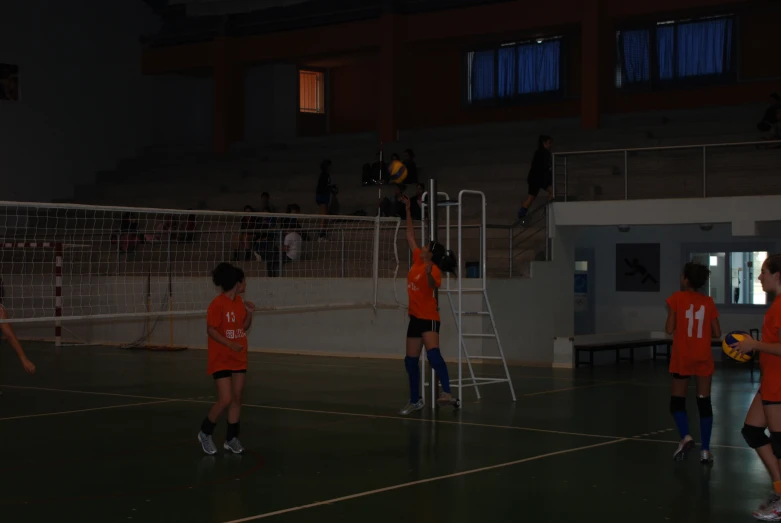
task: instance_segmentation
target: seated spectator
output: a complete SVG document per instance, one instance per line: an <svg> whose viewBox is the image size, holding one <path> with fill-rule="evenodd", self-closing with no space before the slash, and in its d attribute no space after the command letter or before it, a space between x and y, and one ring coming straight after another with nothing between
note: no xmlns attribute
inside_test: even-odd
<svg viewBox="0 0 781 523"><path fill-rule="evenodd" d="M418 183L418 171L417 166L415 162L415 152L411 149L406 149L404 152L404 158L403 163L407 169L407 177L404 182L411 183Z"/></svg>
<svg viewBox="0 0 781 523"><path fill-rule="evenodd" d="M178 228L179 231L183 231L177 237L177 241L182 242L192 242L194 241L196 225L196 216L193 214L185 216L180 216Z"/></svg>
<svg viewBox="0 0 781 523"><path fill-rule="evenodd" d="M277 277L281 275L281 270L285 264L296 261L300 259L303 241L302 237L297 230L297 223L294 223L296 218L284 218L283 228L288 230L284 232L284 239L279 249L273 249L273 252L268 252L269 256L266 260L267 268L267 273L269 277ZM300 212L298 204L292 204L288 206L290 214L296 214Z"/></svg>
<svg viewBox="0 0 781 523"><path fill-rule="evenodd" d="M387 182L389 178L389 175L386 163L380 159L380 152L377 152L375 162L371 165L367 163L363 165L362 185L376 185Z"/></svg>
<svg viewBox="0 0 781 523"><path fill-rule="evenodd" d="M383 198L380 205L381 216L396 217L406 217L406 206L401 200L407 187L403 184L394 184L394 196L392 201L387 197ZM420 209L418 206L418 216L420 213Z"/></svg>
<svg viewBox="0 0 781 523"><path fill-rule="evenodd" d="M142 243L142 236L138 233L139 225L138 216L130 213L125 213L120 224L119 244L121 252L133 252L138 244Z"/></svg>

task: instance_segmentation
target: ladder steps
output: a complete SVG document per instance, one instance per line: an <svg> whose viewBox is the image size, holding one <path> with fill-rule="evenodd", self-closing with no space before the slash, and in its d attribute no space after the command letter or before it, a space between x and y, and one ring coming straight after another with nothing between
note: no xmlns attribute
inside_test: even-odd
<svg viewBox="0 0 781 523"><path fill-rule="evenodd" d="M461 293L465 294L470 293L483 293L483 289L475 289L469 288L471 289L462 289ZM459 290L455 289L440 289L441 290L438 292L442 292L450 294L457 294Z"/></svg>
<svg viewBox="0 0 781 523"><path fill-rule="evenodd" d="M474 359L487 360L502 360L501 356L468 356L470 360Z"/></svg>
<svg viewBox="0 0 781 523"><path fill-rule="evenodd" d="M496 334L470 333L462 333L461 336L465 338L496 338Z"/></svg>
<svg viewBox="0 0 781 523"><path fill-rule="evenodd" d="M484 311L465 311L461 313L464 316L488 316L489 314L488 312Z"/></svg>

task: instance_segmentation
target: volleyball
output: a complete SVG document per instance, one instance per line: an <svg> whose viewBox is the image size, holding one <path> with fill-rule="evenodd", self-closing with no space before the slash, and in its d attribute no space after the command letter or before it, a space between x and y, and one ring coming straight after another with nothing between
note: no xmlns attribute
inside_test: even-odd
<svg viewBox="0 0 781 523"><path fill-rule="evenodd" d="M734 360L743 363L750 361L753 355L741 353L729 346L747 338L751 338L750 334L743 331L732 331L725 336L722 345L723 352L729 357Z"/></svg>
<svg viewBox="0 0 781 523"><path fill-rule="evenodd" d="M400 160L394 160L389 164L390 182L400 184L406 179L407 175L407 168Z"/></svg>

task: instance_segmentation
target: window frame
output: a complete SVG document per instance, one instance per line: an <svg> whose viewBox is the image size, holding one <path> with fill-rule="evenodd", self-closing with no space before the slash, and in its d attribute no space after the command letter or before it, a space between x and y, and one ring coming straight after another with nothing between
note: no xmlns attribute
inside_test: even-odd
<svg viewBox="0 0 781 523"><path fill-rule="evenodd" d="M567 58L569 54L570 39L565 35L557 35L547 36L525 37L512 42L504 42L497 44L471 46L462 52L462 105L468 109L512 106L537 104L542 101L561 100L567 95ZM499 50L504 47L512 46L531 45L535 44L539 40L545 41L552 40L560 41L558 70L559 78L559 84L556 90L534 93L516 94L512 96L503 98L498 96L499 74ZM471 78L469 72L469 53L492 51L494 63L494 82L495 90L492 98L481 100L469 100L469 94Z"/></svg>
<svg viewBox="0 0 781 523"><path fill-rule="evenodd" d="M753 241L749 242L689 243L681 245L682 262L680 266L682 271L683 266L690 261L692 254L699 253L721 252L725 253L725 265L723 285L725 289L732 289L731 280L731 254L747 252L767 252L771 254L777 251L777 243L770 241ZM715 303L720 312L736 313L758 313L770 307L770 297L767 304L751 304ZM758 272L754 274L754 280L758 276Z"/></svg>
<svg viewBox="0 0 781 523"><path fill-rule="evenodd" d="M298 113L304 115L327 115L327 81L328 75L325 69L305 67L299 67L298 72L297 83L299 92L298 97ZM303 110L301 106L301 73L314 73L320 75L322 79L322 87L321 91L322 95L322 112Z"/></svg>
<svg viewBox="0 0 781 523"><path fill-rule="evenodd" d="M689 88L695 88L707 86L733 84L739 82L740 20L740 15L735 12L702 16L694 16L670 20L671 24L658 20L625 24L616 27L615 36L613 79L612 83L614 90L620 93L663 91L668 89ZM732 37L730 45L730 56L729 71L724 73L694 76L682 78L677 77L667 80L660 79L657 49L657 34L656 29L661 25L670 25L675 26L702 21L727 18L732 20ZM625 73L623 61L620 54L621 36L625 31L647 30L649 34L649 81L630 84L624 84ZM622 86L617 86L615 76L621 70ZM677 41L673 53L673 61L678 57Z"/></svg>

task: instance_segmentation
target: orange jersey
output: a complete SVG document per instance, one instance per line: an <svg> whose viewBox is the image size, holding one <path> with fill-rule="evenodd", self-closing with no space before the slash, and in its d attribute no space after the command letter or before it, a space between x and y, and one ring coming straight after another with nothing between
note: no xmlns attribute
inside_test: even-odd
<svg viewBox="0 0 781 523"><path fill-rule="evenodd" d="M693 291L681 291L673 293L665 302L675 314L676 320L670 365L670 372L682 375L708 376L713 374L714 364L711 345L712 341L712 321L719 316L718 311L712 298Z"/></svg>
<svg viewBox="0 0 781 523"><path fill-rule="evenodd" d="M762 372L760 390L762 399L768 401L781 401L781 356L760 352L760 364ZM779 335L779 329L781 329L781 296L777 296L764 316L762 331L762 337L761 341L765 343L777 343L781 342Z"/></svg>
<svg viewBox="0 0 781 523"><path fill-rule="evenodd" d="M426 272L426 266L420 255L420 249L416 249L413 253L413 264L408 274L407 285L409 300L409 306L408 315L422 319L440 321L440 317L433 289L429 286L428 279ZM441 284L441 272L437 266L432 265L431 275L438 288Z"/></svg>
<svg viewBox="0 0 781 523"><path fill-rule="evenodd" d="M247 356L248 344L244 327L244 322L247 314L242 297L236 296L233 301L224 294L220 294L212 300L207 312L207 325L216 329L222 336L243 346L242 350L238 352L231 349L208 336L208 359L207 370L208 374L223 370L247 370Z"/></svg>

